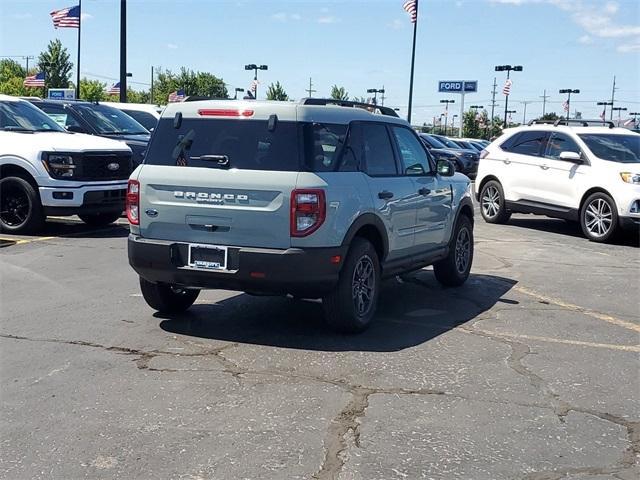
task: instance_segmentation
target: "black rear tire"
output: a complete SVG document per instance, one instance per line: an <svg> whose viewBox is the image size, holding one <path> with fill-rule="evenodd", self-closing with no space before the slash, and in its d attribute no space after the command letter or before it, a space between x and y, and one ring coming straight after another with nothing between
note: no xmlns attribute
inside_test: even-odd
<svg viewBox="0 0 640 480"><path fill-rule="evenodd" d="M590 241L604 243L614 239L620 231L617 209L615 202L608 194L601 192L596 192L588 197L583 204L580 211L580 223L584 234Z"/></svg>
<svg viewBox="0 0 640 480"><path fill-rule="evenodd" d="M110 212L91 214L82 214L78 216L82 221L88 225L93 226L105 226L110 224L114 222L119 219L121 215L120 211L116 212Z"/></svg>
<svg viewBox="0 0 640 480"><path fill-rule="evenodd" d="M34 186L25 179L16 175L0 179L0 231L12 234L27 234L34 233L43 228L45 223L45 216L38 192Z"/></svg>
<svg viewBox="0 0 640 480"><path fill-rule="evenodd" d="M185 311L191 307L199 295L200 290L195 289L191 289L170 285L152 283L140 277L140 286L143 297L149 306L161 313L180 313Z"/></svg>
<svg viewBox="0 0 640 480"><path fill-rule="evenodd" d="M342 333L358 333L364 331L369 325L375 315L380 287L380 267L378 255L372 244L364 238L356 237L352 243L339 276L339 280L335 290L323 298L323 306L327 323L335 330Z"/></svg>
<svg viewBox="0 0 640 480"><path fill-rule="evenodd" d="M487 223L502 224L507 223L511 216L511 212L506 209L504 192L500 183L494 179L484 184L480 193L480 208L482 216Z"/></svg>
<svg viewBox="0 0 640 480"><path fill-rule="evenodd" d="M473 225L470 219L465 215L460 215L456 224L449 246L449 253L446 258L434 264L434 273L437 280L442 284L446 286L460 286L466 281L469 275L473 260L474 245L473 241Z"/></svg>

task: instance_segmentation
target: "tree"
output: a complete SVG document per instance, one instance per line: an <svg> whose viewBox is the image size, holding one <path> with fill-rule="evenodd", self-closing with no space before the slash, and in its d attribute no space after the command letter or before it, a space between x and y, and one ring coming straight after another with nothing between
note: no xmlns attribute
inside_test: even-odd
<svg viewBox="0 0 640 480"><path fill-rule="evenodd" d="M70 73L73 67L73 64L70 59L67 49L63 47L60 40L58 39L49 42L47 49L38 56L38 70L46 73L45 82L46 88L68 88L70 85Z"/></svg>
<svg viewBox="0 0 640 480"><path fill-rule="evenodd" d="M94 102L99 101L105 100L107 96L105 92L106 84L97 80L89 80L86 78L82 78L80 82L80 99Z"/></svg>
<svg viewBox="0 0 640 480"><path fill-rule="evenodd" d="M349 100L349 95L347 91L346 91L344 87L338 87L337 85L333 85L330 95L332 99L343 100Z"/></svg>
<svg viewBox="0 0 640 480"><path fill-rule="evenodd" d="M0 93L15 96L41 96L43 92L43 89L39 87L25 87L23 83L27 73L23 67L16 61L9 59L0 60ZM33 71L29 73L33 74Z"/></svg>
<svg viewBox="0 0 640 480"><path fill-rule="evenodd" d="M169 94L174 91L183 90L186 96L202 96L214 98L228 98L228 92L223 80L208 72L196 72L182 67L179 74L175 74L169 70L159 70L154 81L154 88L153 103L164 104L167 102Z"/></svg>
<svg viewBox="0 0 640 480"><path fill-rule="evenodd" d="M488 125L488 116L487 111L477 112L473 110L470 110L464 113L463 122L463 136L473 138L481 138L486 130L483 126Z"/></svg>
<svg viewBox="0 0 640 480"><path fill-rule="evenodd" d="M366 99L363 97L354 97L353 96L352 101L360 103L368 103Z"/></svg>
<svg viewBox="0 0 640 480"><path fill-rule="evenodd" d="M558 120L560 117L554 112L550 112L545 114L539 118L542 120L545 120L554 121Z"/></svg>
<svg viewBox="0 0 640 480"><path fill-rule="evenodd" d="M15 77L19 78L24 79L26 75L24 68L17 62L11 59L2 59L0 62L0 83L6 82Z"/></svg>
<svg viewBox="0 0 640 480"><path fill-rule="evenodd" d="M273 83L268 87L266 95L267 100L287 101L289 98L287 94L282 85L278 81L274 85Z"/></svg>

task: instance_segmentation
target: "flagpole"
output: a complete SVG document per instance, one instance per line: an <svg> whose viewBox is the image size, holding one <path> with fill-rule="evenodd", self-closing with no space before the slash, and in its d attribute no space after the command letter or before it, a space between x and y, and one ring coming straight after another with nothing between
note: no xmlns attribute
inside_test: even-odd
<svg viewBox="0 0 640 480"><path fill-rule="evenodd" d="M78 33L77 59L77 71L76 94L76 98L79 99L80 97L80 72L81 38L81 16L82 12L81 5L81 0L79 0L79 4Z"/></svg>
<svg viewBox="0 0 640 480"><path fill-rule="evenodd" d="M414 24L413 38L412 55L411 66L409 95L408 106L407 121L411 124L412 105L413 89L414 77L415 57L416 43L416 39L418 19L417 17L419 12L418 7L419 0L415 0L416 12L416 21Z"/></svg>

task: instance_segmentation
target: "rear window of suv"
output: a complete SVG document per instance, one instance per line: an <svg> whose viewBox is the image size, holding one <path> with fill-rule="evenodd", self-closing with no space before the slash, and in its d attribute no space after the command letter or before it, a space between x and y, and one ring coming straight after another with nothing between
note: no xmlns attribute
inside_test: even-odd
<svg viewBox="0 0 640 480"><path fill-rule="evenodd" d="M219 164L211 158L227 157L229 168L252 170L285 171L299 171L298 126L293 122L277 122L275 129L270 131L266 120L183 119L179 128L175 129L172 118L162 118L154 133L145 160L146 164L173 166L183 166L209 168L218 168Z"/></svg>

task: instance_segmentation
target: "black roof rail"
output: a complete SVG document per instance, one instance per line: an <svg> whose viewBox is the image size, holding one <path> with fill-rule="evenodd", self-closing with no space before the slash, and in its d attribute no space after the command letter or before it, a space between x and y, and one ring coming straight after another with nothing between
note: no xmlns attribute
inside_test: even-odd
<svg viewBox="0 0 640 480"><path fill-rule="evenodd" d="M399 117L396 111L392 108L379 105L345 100L316 98L304 98L300 100L300 104L305 105L311 105L320 106L333 105L347 107L352 107L366 109L370 110L373 109L373 111L378 110L380 114L388 116Z"/></svg>
<svg viewBox="0 0 640 480"><path fill-rule="evenodd" d="M538 119L534 119L529 122L528 121L528 126L534 125L537 124L555 124L555 120L546 120Z"/></svg>
<svg viewBox="0 0 640 480"><path fill-rule="evenodd" d="M596 120L574 119L559 119L555 121L554 126L576 124L584 127L595 126L608 126L608 128L613 129L614 127L614 123L610 121Z"/></svg>

